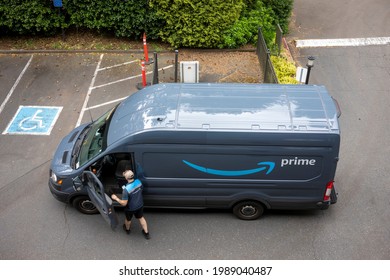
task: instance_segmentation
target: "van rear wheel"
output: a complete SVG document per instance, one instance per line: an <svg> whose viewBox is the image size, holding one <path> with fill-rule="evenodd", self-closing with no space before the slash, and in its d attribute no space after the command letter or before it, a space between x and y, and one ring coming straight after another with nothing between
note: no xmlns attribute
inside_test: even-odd
<svg viewBox="0 0 390 280"><path fill-rule="evenodd" d="M98 212L98 210L92 202L88 196L79 196L74 199L72 203L73 207L74 207L80 212L84 214L97 214Z"/></svg>
<svg viewBox="0 0 390 280"><path fill-rule="evenodd" d="M234 206L233 208L233 212L239 219L246 220L254 220L258 218L263 215L264 211L264 208L262 204L258 202L254 201L242 201Z"/></svg>

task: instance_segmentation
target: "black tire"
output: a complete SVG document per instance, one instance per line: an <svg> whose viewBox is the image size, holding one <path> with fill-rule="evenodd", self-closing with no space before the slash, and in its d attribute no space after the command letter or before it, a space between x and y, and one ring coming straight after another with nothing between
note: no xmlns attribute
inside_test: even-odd
<svg viewBox="0 0 390 280"><path fill-rule="evenodd" d="M243 201L238 203L233 207L233 212L239 219L246 220L253 220L257 219L264 214L264 207L261 203L254 201Z"/></svg>
<svg viewBox="0 0 390 280"><path fill-rule="evenodd" d="M77 196L72 202L73 207L74 207L80 212L84 214L92 215L93 214L97 214L98 212L98 210L94 205L88 196Z"/></svg>

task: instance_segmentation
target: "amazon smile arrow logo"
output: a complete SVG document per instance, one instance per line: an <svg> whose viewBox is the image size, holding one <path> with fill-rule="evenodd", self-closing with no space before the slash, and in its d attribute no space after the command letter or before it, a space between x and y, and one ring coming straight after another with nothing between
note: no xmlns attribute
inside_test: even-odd
<svg viewBox="0 0 390 280"><path fill-rule="evenodd" d="M259 162L257 165L262 167L252 169L244 170L221 170L204 167L194 164L185 160L183 160L184 163L189 166L195 169L204 173L222 176L241 176L248 175L260 172L266 170L266 175L270 174L273 170L275 166L275 162Z"/></svg>

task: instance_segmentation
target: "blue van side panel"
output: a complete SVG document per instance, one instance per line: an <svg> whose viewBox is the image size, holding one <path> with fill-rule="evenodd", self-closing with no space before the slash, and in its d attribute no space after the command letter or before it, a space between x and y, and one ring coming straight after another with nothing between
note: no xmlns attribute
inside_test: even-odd
<svg viewBox="0 0 390 280"><path fill-rule="evenodd" d="M338 156L339 136L327 134L323 135L305 134L304 139L297 134L259 134L256 141L251 134L229 133L229 137L221 132L217 132L203 134L198 132L193 144L188 144L190 139L173 136L177 143L171 144L170 134L161 135L153 133L154 144L149 143L132 146L136 151L136 165L140 167L138 175L145 185L145 202L151 206L168 206L187 207L230 207L237 201L244 199L252 199L261 201L269 208L281 209L286 208L317 208L316 203L322 201L326 185L329 181L334 179Z"/></svg>
<svg viewBox="0 0 390 280"><path fill-rule="evenodd" d="M323 169L323 157L321 153L325 152L328 148L323 148L311 149L310 153L303 154L297 149L287 147L282 149L275 151L275 147L270 146L266 147L254 147L250 150L237 147L220 147L216 150L211 152L206 150L214 148L206 146L203 150L198 147L182 145L183 152L171 151L172 152L146 152L143 154L144 178L175 178L229 180L234 179L242 181L249 180L260 180L264 181L285 180L297 180L304 181L313 180L321 176ZM269 155L263 152L267 149L274 150L275 155ZM232 149L241 154L234 154L228 149ZM156 161L161 162L161 164L155 164ZM190 150L192 152L184 152L186 150Z"/></svg>

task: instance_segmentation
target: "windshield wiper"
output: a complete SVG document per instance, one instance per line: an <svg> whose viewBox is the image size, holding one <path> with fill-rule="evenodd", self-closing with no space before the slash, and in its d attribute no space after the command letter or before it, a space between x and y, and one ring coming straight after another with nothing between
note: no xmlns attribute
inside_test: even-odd
<svg viewBox="0 0 390 280"><path fill-rule="evenodd" d="M75 143L71 156L71 165L74 170L75 168L75 167L82 144L91 127L91 125L89 125L85 127L78 137Z"/></svg>

